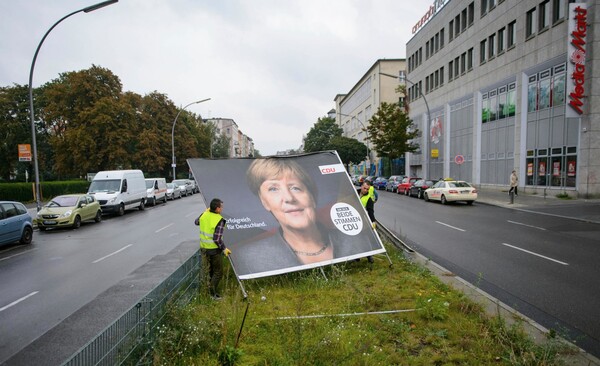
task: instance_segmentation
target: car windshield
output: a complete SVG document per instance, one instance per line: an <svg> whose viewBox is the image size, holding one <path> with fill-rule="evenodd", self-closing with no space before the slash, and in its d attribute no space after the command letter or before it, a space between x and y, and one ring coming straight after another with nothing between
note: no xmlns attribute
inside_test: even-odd
<svg viewBox="0 0 600 366"><path fill-rule="evenodd" d="M170 189L174 189L175 185L174 183L167 183L167 188Z"/></svg>
<svg viewBox="0 0 600 366"><path fill-rule="evenodd" d="M187 183L185 181L181 180L176 180L171 183L173 183L179 186L183 186Z"/></svg>
<svg viewBox="0 0 600 366"><path fill-rule="evenodd" d="M115 192L120 190L120 185L121 181L119 180L93 180L89 188L88 192L92 193L99 192Z"/></svg>
<svg viewBox="0 0 600 366"><path fill-rule="evenodd" d="M471 187L468 183L464 182L450 182L449 185L451 187L460 188Z"/></svg>
<svg viewBox="0 0 600 366"><path fill-rule="evenodd" d="M152 180L146 180L145 182L147 190L148 189L149 189L154 187L154 181Z"/></svg>
<svg viewBox="0 0 600 366"><path fill-rule="evenodd" d="M47 207L73 207L77 205L78 197L72 196L58 196L60 197L56 197L50 201L47 205Z"/></svg>

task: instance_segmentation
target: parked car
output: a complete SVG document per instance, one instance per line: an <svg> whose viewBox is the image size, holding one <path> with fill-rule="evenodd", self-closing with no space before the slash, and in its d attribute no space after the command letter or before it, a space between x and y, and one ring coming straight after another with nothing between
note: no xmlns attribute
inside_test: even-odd
<svg viewBox="0 0 600 366"><path fill-rule="evenodd" d="M386 188L387 180L385 177L377 177L373 182L373 184L374 188L379 190L384 189Z"/></svg>
<svg viewBox="0 0 600 366"><path fill-rule="evenodd" d="M178 180L174 180L171 182L179 186L181 190L182 196L185 196L192 195L194 189L190 180L186 179L176 179Z"/></svg>
<svg viewBox="0 0 600 366"><path fill-rule="evenodd" d="M422 179L417 181L409 188L409 196L414 197L421 199L423 198L423 192L427 189L433 186L437 181L427 180Z"/></svg>
<svg viewBox="0 0 600 366"><path fill-rule="evenodd" d="M439 200L443 205L449 202L464 201L469 205L472 205L477 198L477 190L467 182L463 181L454 181L440 180L424 192L424 198L426 201L435 200Z"/></svg>
<svg viewBox="0 0 600 366"><path fill-rule="evenodd" d="M100 204L92 195L86 194L73 194L69 195L64 195L55 197L38 212L36 220L37 225L40 231L44 231L49 228L57 228L62 227L79 228L83 221L93 220L99 223L102 219L102 213Z"/></svg>
<svg viewBox="0 0 600 366"><path fill-rule="evenodd" d="M147 193L146 200L146 204L150 205L155 206L157 201L161 201L165 204L167 202L166 191L167 191L166 182L165 178L146 178L145 181Z"/></svg>
<svg viewBox="0 0 600 366"><path fill-rule="evenodd" d="M403 178L402 176L397 175L393 175L388 178L386 185L386 191L395 192L397 191L397 187L401 182Z"/></svg>
<svg viewBox="0 0 600 366"><path fill-rule="evenodd" d="M407 196L408 196L409 189L412 184L413 184L418 180L423 179L419 177L404 177L401 183L397 186L397 190L396 190L398 194L403 194Z"/></svg>
<svg viewBox="0 0 600 366"><path fill-rule="evenodd" d="M88 194L93 195L100 204L104 214L109 213L115 213L120 216L124 215L125 210L137 208L141 211L145 209L146 196L147 194L144 176L142 170L115 170L113 171L102 171L97 173L94 177L88 189Z"/></svg>
<svg viewBox="0 0 600 366"><path fill-rule="evenodd" d="M26 207L21 202L5 201L0 201L0 245L9 244L16 242L20 242L22 244L29 244L32 242L33 234L33 220Z"/></svg>
<svg viewBox="0 0 600 366"><path fill-rule="evenodd" d="M182 195L181 187L177 185L174 183L167 183L167 193L166 195L167 199L173 200L176 198L181 199Z"/></svg>

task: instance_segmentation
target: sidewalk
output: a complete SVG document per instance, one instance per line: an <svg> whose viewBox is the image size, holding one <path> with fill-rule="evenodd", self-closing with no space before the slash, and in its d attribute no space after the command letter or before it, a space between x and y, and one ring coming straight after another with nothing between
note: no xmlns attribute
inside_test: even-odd
<svg viewBox="0 0 600 366"><path fill-rule="evenodd" d="M531 194L520 189L518 196L514 197L514 203L510 204L510 199L507 188L495 187L478 187L478 199L475 203L493 205L506 208L536 213L551 216L566 218L586 222L600 224L600 199L565 199L557 198L554 194L545 196L537 194Z"/></svg>

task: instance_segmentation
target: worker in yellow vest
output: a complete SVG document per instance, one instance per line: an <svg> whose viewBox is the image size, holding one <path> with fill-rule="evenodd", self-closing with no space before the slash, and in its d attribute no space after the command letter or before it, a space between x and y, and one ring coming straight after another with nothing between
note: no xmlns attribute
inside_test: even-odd
<svg viewBox="0 0 600 366"><path fill-rule="evenodd" d="M206 260L203 262L207 263L209 272L209 289L211 297L215 300L221 300L222 298L219 293L218 289L223 273L223 261L220 254L227 256L232 252L224 245L223 237L226 221L221 215L223 207L223 203L219 198L214 198L210 203L210 207L196 219L195 224L200 226L200 246L202 255Z"/></svg>
<svg viewBox="0 0 600 366"><path fill-rule="evenodd" d="M361 203L365 208L370 219L372 223L373 228L375 228L375 222L374 207L375 199L373 191L373 187L370 181L365 180L362 184L360 189L358 191ZM373 263L373 259L372 255L367 257L369 263Z"/></svg>

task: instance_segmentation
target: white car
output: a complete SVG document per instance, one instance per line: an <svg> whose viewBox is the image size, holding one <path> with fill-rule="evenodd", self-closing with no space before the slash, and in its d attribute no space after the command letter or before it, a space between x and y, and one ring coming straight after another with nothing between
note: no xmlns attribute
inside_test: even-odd
<svg viewBox="0 0 600 366"><path fill-rule="evenodd" d="M472 205L477 198L477 190L467 182L463 181L445 180L441 180L436 183L430 188L426 189L423 195L426 201L434 200L439 201L443 204L450 202L465 201L468 205Z"/></svg>
<svg viewBox="0 0 600 366"><path fill-rule="evenodd" d="M181 187L177 185L174 183L167 183L167 193L166 195L167 199L173 200L176 198L181 199L182 195Z"/></svg>

